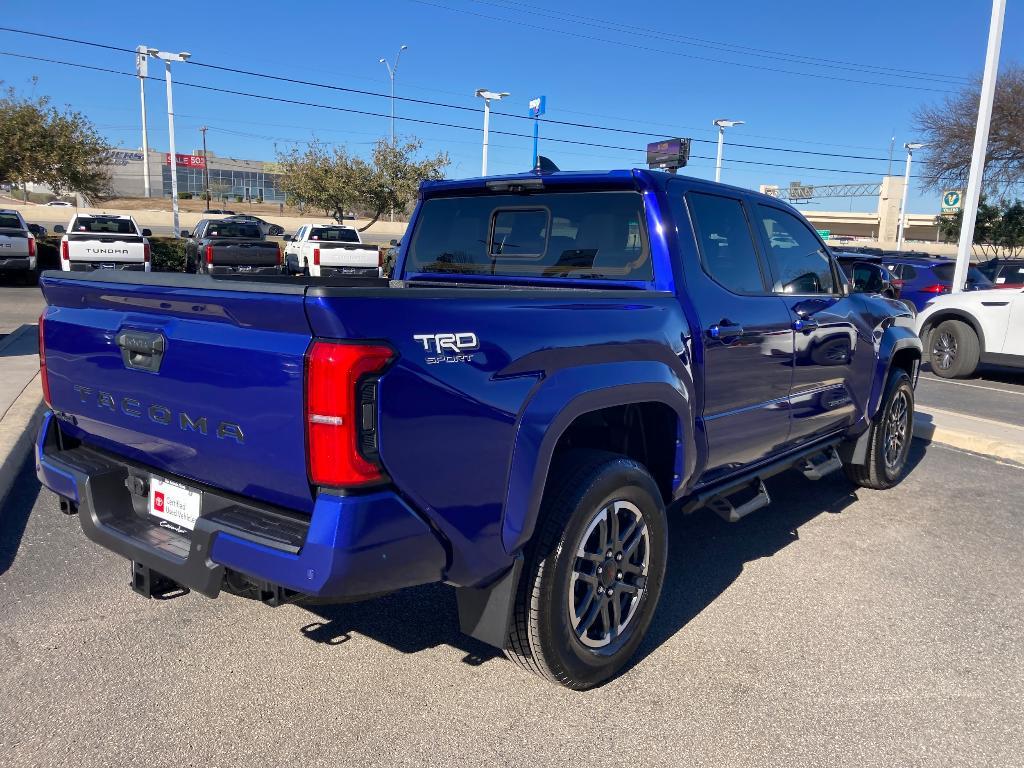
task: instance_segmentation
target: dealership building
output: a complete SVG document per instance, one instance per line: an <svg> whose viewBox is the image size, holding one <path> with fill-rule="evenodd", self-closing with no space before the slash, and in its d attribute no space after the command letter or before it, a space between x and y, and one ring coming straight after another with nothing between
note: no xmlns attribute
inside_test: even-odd
<svg viewBox="0 0 1024 768"><path fill-rule="evenodd" d="M241 160L198 151L192 154L176 154L178 193L188 193L197 198L202 197L206 186L205 174L208 170L211 195L214 200L224 199L233 201L240 197L245 201L261 199L266 202L285 202L285 195L280 186L281 176L276 170L276 164L257 160ZM144 154L140 151L111 151L109 167L114 197L144 197ZM171 177L170 154L151 150L147 153L150 178L150 197L171 197Z"/></svg>

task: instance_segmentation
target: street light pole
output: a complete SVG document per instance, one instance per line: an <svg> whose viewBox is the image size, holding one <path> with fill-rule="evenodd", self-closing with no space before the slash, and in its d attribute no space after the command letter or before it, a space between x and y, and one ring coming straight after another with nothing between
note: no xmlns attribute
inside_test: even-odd
<svg viewBox="0 0 1024 768"><path fill-rule="evenodd" d="M206 133L209 126L203 126L199 129L202 134L202 140L204 163L204 185L205 189L204 193L205 201L205 210L209 212L210 194L209 169L209 165L206 141Z"/></svg>
<svg viewBox="0 0 1024 768"><path fill-rule="evenodd" d="M145 80L148 75L148 46L140 45L136 49L136 71L139 79L141 112L144 196L148 199L151 195L148 149L148 138L145 91Z"/></svg>
<svg viewBox="0 0 1024 768"><path fill-rule="evenodd" d="M984 72L979 102L979 110L967 189L965 195L963 216L958 246L957 259L951 291L955 293L963 290L968 270L979 203L998 68L1006 0L993 0L992 11Z"/></svg>
<svg viewBox="0 0 1024 768"><path fill-rule="evenodd" d="M175 136L174 132L172 86L171 63L187 61L191 54L187 52L175 53L162 52L154 48L148 48L147 54L164 61L169 134L169 147L173 225L173 236L176 240L180 236L179 229L179 209Z"/></svg>
<svg viewBox="0 0 1024 768"><path fill-rule="evenodd" d="M905 143L904 147L907 151L907 156L905 169L904 186L902 195L898 227L897 251L901 251L903 246L906 223L906 205L908 197L910 180L910 175L912 160L912 154L914 150L922 148L925 145L921 143Z"/></svg>
<svg viewBox="0 0 1024 768"><path fill-rule="evenodd" d="M488 147L490 102L492 99L499 100L510 95L508 92L494 92L483 89L477 89L474 95L483 99L484 103L483 141L482 150L482 176L487 176L488 156Z"/></svg>
<svg viewBox="0 0 1024 768"><path fill-rule="evenodd" d="M400 47L393 66L388 62L386 58L380 58L378 63L382 63L386 66L390 80L391 90L391 111L390 122L391 144L395 146L395 80L400 59L402 52L408 49L408 46L403 44Z"/></svg>
<svg viewBox="0 0 1024 768"><path fill-rule="evenodd" d="M719 130L717 149L717 154L715 176L715 181L720 183L723 154L724 142L724 134L725 128L743 125L745 121L724 119L717 119L713 121L713 125L717 126Z"/></svg>

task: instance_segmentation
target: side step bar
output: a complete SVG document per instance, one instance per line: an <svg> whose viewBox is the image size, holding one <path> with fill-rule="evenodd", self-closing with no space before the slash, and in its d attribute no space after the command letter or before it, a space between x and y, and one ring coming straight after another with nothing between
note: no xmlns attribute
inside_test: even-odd
<svg viewBox="0 0 1024 768"><path fill-rule="evenodd" d="M721 486L700 492L683 503L681 510L685 515L706 506L728 522L736 522L751 513L769 505L771 500L764 483L765 479L788 469L794 468L800 471L810 480L818 480L842 467L842 461L837 450L838 441L824 445L820 444L800 453L781 458Z"/></svg>

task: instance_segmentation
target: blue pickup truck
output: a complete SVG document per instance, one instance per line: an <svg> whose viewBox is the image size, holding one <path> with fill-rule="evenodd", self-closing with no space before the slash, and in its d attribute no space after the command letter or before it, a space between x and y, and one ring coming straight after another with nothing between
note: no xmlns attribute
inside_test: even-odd
<svg viewBox="0 0 1024 768"><path fill-rule="evenodd" d="M425 183L398 258L396 280L230 277L95 272L43 274L39 345L47 411L36 442L37 474L92 540L132 561L132 586L146 597L182 587L214 598L222 589L252 595L271 605L312 596L345 602L434 581L454 586L461 629L550 680L578 689L597 685L622 669L641 642L660 597L667 557L666 514L708 507L733 522L770 503L763 479L793 467L813 479L840 468L858 486L884 490L900 481L907 459L921 346L906 307L886 298L853 293L815 231L794 208L747 190L657 172L556 172Z"/></svg>

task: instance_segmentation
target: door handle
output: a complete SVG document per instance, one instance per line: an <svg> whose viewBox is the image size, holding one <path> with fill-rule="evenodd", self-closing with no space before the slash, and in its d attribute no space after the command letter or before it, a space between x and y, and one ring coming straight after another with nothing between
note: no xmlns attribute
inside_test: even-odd
<svg viewBox="0 0 1024 768"><path fill-rule="evenodd" d="M116 336L116 343L121 350L123 362L126 368L155 372L159 370L166 347L166 340L162 333L154 333L139 331L123 331Z"/></svg>
<svg viewBox="0 0 1024 768"><path fill-rule="evenodd" d="M743 335L744 330L741 325L735 324L723 319L720 323L714 324L707 329L707 334L711 339L718 340L723 340L727 338L735 338Z"/></svg>
<svg viewBox="0 0 1024 768"><path fill-rule="evenodd" d="M799 318L793 322L792 327L794 331L809 333L819 328L819 323L813 318Z"/></svg>

